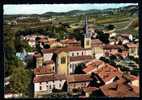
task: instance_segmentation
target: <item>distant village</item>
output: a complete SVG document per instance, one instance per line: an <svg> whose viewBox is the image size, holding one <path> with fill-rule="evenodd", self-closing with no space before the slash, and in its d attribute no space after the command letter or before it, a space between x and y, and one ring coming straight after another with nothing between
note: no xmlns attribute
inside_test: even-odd
<svg viewBox="0 0 142 100"><path fill-rule="evenodd" d="M32 52L28 52L24 51L21 53L16 52L16 56L20 59L25 63L25 59L32 59L36 66L33 66L34 78L33 76L34 94L34 98L50 97L54 97L54 95L63 95L63 97L76 97L80 98L95 97L103 96L112 97L126 97L139 96L139 63L137 60L139 57L139 40L134 38L132 34L128 33L120 33L118 34L112 31L108 31L102 30L105 34L109 34L109 43L107 44L103 43L97 36L95 24L93 30L90 30L88 26L88 20L86 15L84 21L84 22L82 39L80 41L76 40L76 36L71 38L67 37L62 40L58 40L55 38L51 38L47 36L43 35L34 35L36 34L23 36L22 35L21 39L26 40L31 47L35 48L38 44L40 49L36 51ZM10 95L6 94L7 98ZM45 48L45 45L49 46Z"/></svg>

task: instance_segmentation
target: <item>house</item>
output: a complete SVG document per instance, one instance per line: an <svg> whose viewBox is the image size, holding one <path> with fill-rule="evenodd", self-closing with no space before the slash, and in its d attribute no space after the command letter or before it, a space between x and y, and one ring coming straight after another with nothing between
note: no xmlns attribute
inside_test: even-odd
<svg viewBox="0 0 142 100"><path fill-rule="evenodd" d="M109 56L113 53L117 53L118 51L118 46L117 45L113 45L107 44L103 46L104 54L104 56Z"/></svg>
<svg viewBox="0 0 142 100"><path fill-rule="evenodd" d="M139 94L140 91L139 90L140 87L139 86L140 81L139 83L139 77L137 77L132 81L131 85L135 93Z"/></svg>
<svg viewBox="0 0 142 100"><path fill-rule="evenodd" d="M52 42L54 43L50 44L50 48L55 48L60 47L64 47L64 44L61 43L56 41L57 42Z"/></svg>
<svg viewBox="0 0 142 100"><path fill-rule="evenodd" d="M102 56L104 55L103 44L103 42L98 39L92 39L92 45L91 43L92 47L92 51L95 58L98 59Z"/></svg>
<svg viewBox="0 0 142 100"><path fill-rule="evenodd" d="M73 94L80 94L83 88L87 87L92 79L90 76L91 75L81 74L75 74L73 75L68 75L67 78L68 89L68 93Z"/></svg>
<svg viewBox="0 0 142 100"><path fill-rule="evenodd" d="M118 69L111 65L106 63L107 64L105 64L100 68L95 71L95 73L99 75L99 77L106 83L104 84L109 84L113 82L116 78L121 76L122 74L122 72L118 70Z"/></svg>
<svg viewBox="0 0 142 100"><path fill-rule="evenodd" d="M87 74L90 74L94 72L98 69L102 67L105 63L104 62L100 60L95 59L93 60L92 60L85 64L86 67L82 70Z"/></svg>
<svg viewBox="0 0 142 100"><path fill-rule="evenodd" d="M126 46L128 47L129 56L139 57L138 56L138 44L139 46L138 42L137 44L132 43L128 43Z"/></svg>
<svg viewBox="0 0 142 100"><path fill-rule="evenodd" d="M124 38L129 39L131 42L133 39L133 38L132 34L128 33L121 33L120 36Z"/></svg>
<svg viewBox="0 0 142 100"><path fill-rule="evenodd" d="M35 76L33 81L34 85L34 97L38 97L43 95L52 93L53 89L62 90L66 81L66 76L65 75L51 74L45 74L43 75L37 75Z"/></svg>
<svg viewBox="0 0 142 100"><path fill-rule="evenodd" d="M35 52L34 56L33 54L33 60L34 58L36 62L36 66L40 67L43 66L43 59L42 54Z"/></svg>
<svg viewBox="0 0 142 100"><path fill-rule="evenodd" d="M81 45L80 41L78 41L74 39L64 39L66 40L61 40L61 43L65 45L66 46L74 46L72 47L77 46L81 46Z"/></svg>
<svg viewBox="0 0 142 100"><path fill-rule="evenodd" d="M43 35L28 35L24 37L24 41L25 39L31 47L35 48L36 46L36 39L38 36L41 40L39 41L43 42L44 40L43 39L47 37Z"/></svg>
<svg viewBox="0 0 142 100"><path fill-rule="evenodd" d="M116 78L121 76L122 74L122 72L118 69L111 65L100 60L95 60L91 62L88 62L88 64L86 64L86 68L83 69L83 71L87 74L89 74L94 73L98 75L100 79L101 78L103 82L103 83L108 84L113 82Z"/></svg>
<svg viewBox="0 0 142 100"><path fill-rule="evenodd" d="M47 65L49 66L38 67L34 68L34 73L35 75L48 74L54 74L55 73L55 69L54 66L51 66Z"/></svg>
<svg viewBox="0 0 142 100"><path fill-rule="evenodd" d="M134 88L130 85L129 84L125 78L121 77L119 77L119 79L109 84L107 84L103 86L100 88L102 92L103 92L105 96L114 97L132 97L139 96L139 94L135 92Z"/></svg>
<svg viewBox="0 0 142 100"><path fill-rule="evenodd" d="M85 97L89 97L91 94L97 90L99 89L95 87L85 87L86 88L83 88L84 93L85 91Z"/></svg>

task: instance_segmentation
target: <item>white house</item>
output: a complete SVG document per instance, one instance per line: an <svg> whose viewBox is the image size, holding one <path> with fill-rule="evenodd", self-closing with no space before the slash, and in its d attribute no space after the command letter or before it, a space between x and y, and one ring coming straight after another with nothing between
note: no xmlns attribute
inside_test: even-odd
<svg viewBox="0 0 142 100"><path fill-rule="evenodd" d="M38 76L34 77L33 83L34 81L34 96L36 97L41 96L45 94L49 94L53 92L51 91L54 89L62 90L66 81L66 76L64 75L56 75L58 74L52 75L50 75L46 74L48 75L36 75Z"/></svg>

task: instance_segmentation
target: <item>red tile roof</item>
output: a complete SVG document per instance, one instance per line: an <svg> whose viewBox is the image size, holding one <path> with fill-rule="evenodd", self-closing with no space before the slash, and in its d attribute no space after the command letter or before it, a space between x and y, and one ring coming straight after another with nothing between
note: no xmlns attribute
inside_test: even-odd
<svg viewBox="0 0 142 100"><path fill-rule="evenodd" d="M54 75L49 75L35 76L33 82L34 83L45 82L49 81L60 80L66 80L66 76L64 75L52 74Z"/></svg>
<svg viewBox="0 0 142 100"><path fill-rule="evenodd" d="M87 62L85 66L87 67L82 70L86 73L87 73L91 71L92 71L97 68L101 65L105 63L104 62L100 60L92 59L94 60L90 61L88 63Z"/></svg>
<svg viewBox="0 0 142 100"><path fill-rule="evenodd" d="M65 39L67 40L62 40L61 42L66 44L75 43L80 43L74 39Z"/></svg>
<svg viewBox="0 0 142 100"><path fill-rule="evenodd" d="M103 46L103 42L98 39L92 39L92 43L91 41L92 45L93 46Z"/></svg>
<svg viewBox="0 0 142 100"><path fill-rule="evenodd" d="M107 44L103 46L103 49L118 49L118 45L113 45Z"/></svg>
<svg viewBox="0 0 142 100"><path fill-rule="evenodd" d="M38 67L34 69L34 74L36 75L45 74L49 74L53 73L53 70L51 70L50 66L44 66L42 67Z"/></svg>
<svg viewBox="0 0 142 100"><path fill-rule="evenodd" d="M83 69L84 72L87 73L95 69L97 69L91 65L90 65Z"/></svg>
<svg viewBox="0 0 142 100"><path fill-rule="evenodd" d="M46 64L54 64L54 61L53 60L49 60L44 62Z"/></svg>
<svg viewBox="0 0 142 100"><path fill-rule="evenodd" d="M81 61L84 60L82 61L87 60L91 60L92 58L92 56L72 56L74 57L70 57L70 61Z"/></svg>
<svg viewBox="0 0 142 100"><path fill-rule="evenodd" d="M64 51L66 52L71 51L76 51L87 50L91 50L91 48L88 49L87 47L87 49L79 47L65 47L61 48L56 48L42 49L43 54L44 53L54 53L52 52L57 53Z"/></svg>
<svg viewBox="0 0 142 100"><path fill-rule="evenodd" d="M119 77L123 74L122 73L118 71L118 69L113 66L109 65L110 64L105 64L104 66L95 71L102 79L105 83L106 82L110 80L111 79L116 76Z"/></svg>
<svg viewBox="0 0 142 100"><path fill-rule="evenodd" d="M115 97L128 97L132 96L130 97L134 96L138 96L139 94L134 91L136 90L132 89L134 87L132 87L123 81L126 80L121 77L120 79L116 81L113 83L105 85L100 88L102 91L106 96ZM115 82L115 85L118 87L115 87L115 89L110 88L112 87L112 84L114 84Z"/></svg>
<svg viewBox="0 0 142 100"><path fill-rule="evenodd" d="M126 45L130 48L134 48L138 47L138 42L137 44L133 43L129 43Z"/></svg>
<svg viewBox="0 0 142 100"><path fill-rule="evenodd" d="M50 48L48 49L43 49L41 50L43 54L48 53L52 53L58 48Z"/></svg>
<svg viewBox="0 0 142 100"><path fill-rule="evenodd" d="M68 75L67 80L67 82L71 83L76 82L85 82L93 80L92 79L89 75L83 74L75 74L73 75Z"/></svg>
<svg viewBox="0 0 142 100"><path fill-rule="evenodd" d="M95 59L92 60L84 65L86 65L86 67L89 65L98 66L104 63L103 61Z"/></svg>
<svg viewBox="0 0 142 100"><path fill-rule="evenodd" d="M93 87L86 87L82 89L85 91L83 92L92 92L98 89L99 88Z"/></svg>

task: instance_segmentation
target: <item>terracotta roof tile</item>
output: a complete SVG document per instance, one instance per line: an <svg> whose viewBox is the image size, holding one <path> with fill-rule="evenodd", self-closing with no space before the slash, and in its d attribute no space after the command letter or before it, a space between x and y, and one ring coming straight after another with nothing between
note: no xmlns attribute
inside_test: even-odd
<svg viewBox="0 0 142 100"><path fill-rule="evenodd" d="M116 76L119 77L123 74L120 72L114 67L108 64L106 64L97 70L95 72L101 77L104 82L106 82L110 80L111 79Z"/></svg>
<svg viewBox="0 0 142 100"><path fill-rule="evenodd" d="M88 66L82 70L86 73L89 72L95 69L97 69L91 65Z"/></svg>
<svg viewBox="0 0 142 100"><path fill-rule="evenodd" d="M89 75L83 74L73 74L75 75L70 75L67 77L67 81L70 83L71 82L80 82L87 81L91 81L92 79Z"/></svg>
<svg viewBox="0 0 142 100"><path fill-rule="evenodd" d="M94 59L93 60L88 62L88 63L85 64L86 68L83 69L84 72L87 73L94 70L94 69L98 70L97 69L99 66L104 64L104 62L100 60Z"/></svg>
<svg viewBox="0 0 142 100"><path fill-rule="evenodd" d="M44 62L46 64L54 64L54 61L53 60L49 60Z"/></svg>
<svg viewBox="0 0 142 100"><path fill-rule="evenodd" d="M93 87L86 87L82 89L85 91L83 92L92 92L98 89L99 88Z"/></svg>
<svg viewBox="0 0 142 100"><path fill-rule="evenodd" d="M126 84L124 84L124 82L123 83L122 80L123 79L123 81L126 80L124 79L122 78L121 78L115 82L118 86L117 85L116 89L112 89L110 88L113 83L105 85L101 87L102 92L107 96L116 97L125 97L134 96L138 96L137 92L136 94L135 92L130 85Z"/></svg>
<svg viewBox="0 0 142 100"><path fill-rule="evenodd" d="M91 60L92 58L92 56L72 56L74 57L70 57L70 61L78 61L87 60Z"/></svg>
<svg viewBox="0 0 142 100"><path fill-rule="evenodd" d="M133 43L129 43L126 45L130 48L134 48L138 47L138 42L137 44Z"/></svg>
<svg viewBox="0 0 142 100"><path fill-rule="evenodd" d="M43 54L44 53L58 53L64 51L66 52L71 51L76 51L87 50L91 50L91 48L87 49L79 47L63 47L61 48L56 48L42 49Z"/></svg>
<svg viewBox="0 0 142 100"><path fill-rule="evenodd" d="M66 76L64 75L52 74L54 75L45 75L39 76L35 76L33 82L36 83L49 81L60 80L66 80Z"/></svg>
<svg viewBox="0 0 142 100"><path fill-rule="evenodd" d="M89 65L98 66L104 63L103 61L95 59L92 60L84 65L86 65L86 67Z"/></svg>
<svg viewBox="0 0 142 100"><path fill-rule="evenodd" d="M98 39L92 39L92 43L91 41L92 45L93 46L103 46L103 42Z"/></svg>
<svg viewBox="0 0 142 100"><path fill-rule="evenodd" d="M38 67L34 69L34 73L35 75L44 74L50 74L54 72L48 67L50 66L44 66L42 67Z"/></svg>
<svg viewBox="0 0 142 100"><path fill-rule="evenodd" d="M113 45L107 44L102 47L105 49L117 49L121 47L120 45Z"/></svg>
<svg viewBox="0 0 142 100"><path fill-rule="evenodd" d="M50 48L48 49L43 49L41 50L43 54L44 53L54 53L57 48Z"/></svg>

